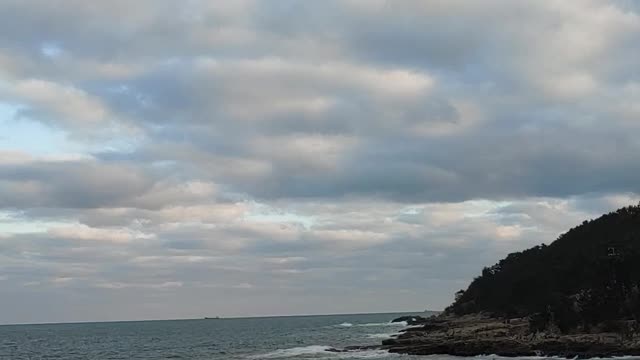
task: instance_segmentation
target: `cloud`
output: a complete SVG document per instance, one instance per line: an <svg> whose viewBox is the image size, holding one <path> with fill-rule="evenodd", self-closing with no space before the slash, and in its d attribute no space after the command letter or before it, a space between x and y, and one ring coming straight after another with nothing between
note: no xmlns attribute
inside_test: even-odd
<svg viewBox="0 0 640 360"><path fill-rule="evenodd" d="M3 190L0 194L0 203L4 208L25 209L37 207L72 208L76 207L85 208L97 207L107 204L116 204L120 201L127 201L133 197L142 195L153 182L143 171L128 165L103 163L92 160L68 160L58 161L31 159L25 157L24 161L17 161L15 156L11 162L0 164L0 182Z"/></svg>
<svg viewBox="0 0 640 360"><path fill-rule="evenodd" d="M83 225L78 225L74 226L69 226L53 228L49 228L46 234L52 238L67 240L90 241L103 241L118 244L125 244L138 239L142 240L151 238L153 236L136 232L126 229L115 229L93 228Z"/></svg>
<svg viewBox="0 0 640 360"><path fill-rule="evenodd" d="M62 121L71 121L74 126L81 127L90 127L99 126L106 120L107 114L106 108L96 99L89 96L83 91L73 87L68 87L47 81L39 80L24 80L12 86L15 94L20 98L25 98L26 102L34 104L33 112L38 112L38 107L56 116Z"/></svg>
<svg viewBox="0 0 640 360"><path fill-rule="evenodd" d="M637 163L640 102L639 54L640 12L632 3L600 0L515 2L369 1L280 2L256 1L170 3L147 0L135 2L113 1L96 4L84 2L3 1L0 8L0 68L0 122L18 138L0 151L0 295L20 311L0 312L0 322L94 319L97 313L120 318L203 316L213 307L222 315L237 315L442 308L480 270L511 251L553 240L558 234L588 218L638 200L640 173ZM22 121L37 122L43 129L38 136L14 125ZM69 296L81 293L85 303L68 302ZM65 138L54 144L46 134Z"/></svg>

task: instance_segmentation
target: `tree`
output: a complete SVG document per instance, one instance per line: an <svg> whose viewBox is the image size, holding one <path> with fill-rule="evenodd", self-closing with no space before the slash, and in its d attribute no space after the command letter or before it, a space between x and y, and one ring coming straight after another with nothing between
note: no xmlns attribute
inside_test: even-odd
<svg viewBox="0 0 640 360"><path fill-rule="evenodd" d="M640 242L640 205L625 207L594 220L587 221L563 234L555 241L547 246L543 245L510 254L493 266L484 268L480 276L474 279L467 289L456 292L454 302L446 311L460 314L487 312L499 317L530 317L532 329L539 330L540 326L550 326L551 320L564 333L592 327L610 321L640 319Z"/></svg>

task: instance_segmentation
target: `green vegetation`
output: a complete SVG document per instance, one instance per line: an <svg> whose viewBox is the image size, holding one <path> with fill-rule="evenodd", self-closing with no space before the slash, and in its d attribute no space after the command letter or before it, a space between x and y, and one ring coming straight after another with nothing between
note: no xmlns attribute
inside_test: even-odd
<svg viewBox="0 0 640 360"><path fill-rule="evenodd" d="M511 318L528 317L531 331L556 330L563 333L608 331L625 332L637 332L640 321L640 205L623 208L591 221L586 221L562 235L550 245L540 245L524 251L511 254L493 266L483 269L482 275L473 280L468 289L457 293L456 300L446 311L457 315L485 312L497 317Z"/></svg>

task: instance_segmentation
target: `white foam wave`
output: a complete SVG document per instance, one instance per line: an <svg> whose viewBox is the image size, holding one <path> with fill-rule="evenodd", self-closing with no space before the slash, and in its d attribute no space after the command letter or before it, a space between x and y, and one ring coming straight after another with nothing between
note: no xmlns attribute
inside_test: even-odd
<svg viewBox="0 0 640 360"><path fill-rule="evenodd" d="M265 354L249 356L249 359L257 360L264 359L292 359L299 358L320 360L321 359L387 359L391 357L396 357L405 358L400 354L393 354L383 350L359 350L344 352L335 352L329 351L333 347L321 345L313 345L304 347L297 347L286 349L281 349ZM509 360L513 359L520 360L567 360L563 358L553 357L533 356L509 358L493 355L482 355L469 358L469 359L486 360ZM448 355L426 355L423 359L438 360L460 360L460 357ZM622 356L620 357L614 357L606 359L600 358L592 358L588 360L635 360L640 358L633 356Z"/></svg>
<svg viewBox="0 0 640 360"><path fill-rule="evenodd" d="M311 346L288 348L290 349L279 349L269 353L260 355L252 356L251 359L268 359L289 358L306 355L311 355L325 353L331 348L330 346L318 345L311 345Z"/></svg>
<svg viewBox="0 0 640 360"><path fill-rule="evenodd" d="M265 354L255 355L248 358L257 360L262 359L291 359L295 358L332 359L369 359L386 358L397 354L391 354L384 350L360 350L345 352L334 352L328 351L333 347L321 345L310 345L312 346L301 347L297 347L286 349L281 349Z"/></svg>
<svg viewBox="0 0 640 360"><path fill-rule="evenodd" d="M357 324L354 326L363 327L373 327L392 326L398 326L405 327L409 324L405 321L401 321L403 322L391 322L377 323L373 323Z"/></svg>
<svg viewBox="0 0 640 360"><path fill-rule="evenodd" d="M399 354L394 354L390 353L385 350L365 350L363 351L357 351L341 353L337 353L337 357L335 358L342 359L387 359L391 357L399 357L403 356Z"/></svg>
<svg viewBox="0 0 640 360"><path fill-rule="evenodd" d="M340 324L334 325L332 326L335 327L385 327L389 326L400 327L407 327L409 323L402 321L404 322L391 322L373 323L369 323L355 324L347 322L344 322Z"/></svg>

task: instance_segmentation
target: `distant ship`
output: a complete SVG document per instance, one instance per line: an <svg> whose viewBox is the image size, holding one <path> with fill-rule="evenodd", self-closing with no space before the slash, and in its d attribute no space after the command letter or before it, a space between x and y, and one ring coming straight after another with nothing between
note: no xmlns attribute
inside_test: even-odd
<svg viewBox="0 0 640 360"><path fill-rule="evenodd" d="M220 317L218 316L214 317L204 317L205 320L220 319Z"/></svg>

